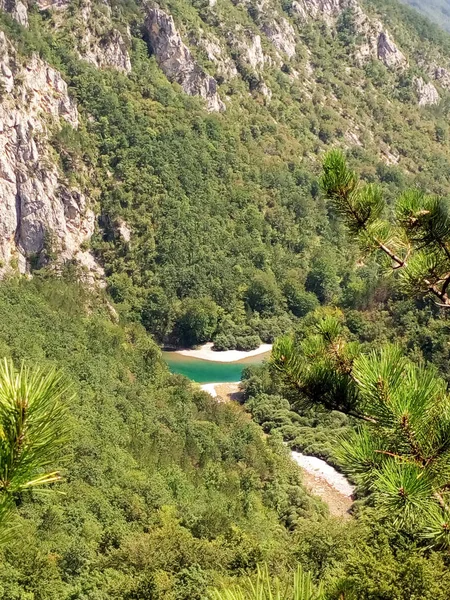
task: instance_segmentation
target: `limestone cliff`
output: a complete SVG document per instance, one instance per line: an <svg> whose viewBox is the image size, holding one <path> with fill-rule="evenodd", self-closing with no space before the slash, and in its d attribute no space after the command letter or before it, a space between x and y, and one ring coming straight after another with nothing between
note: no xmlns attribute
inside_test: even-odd
<svg viewBox="0 0 450 600"><path fill-rule="evenodd" d="M23 273L29 271L30 261L39 262L50 248L56 253L60 261L75 259L93 271L98 271L91 255L81 249L83 242L88 241L94 230L95 217L83 194L65 184L58 171L48 145L49 129L55 127L63 120L73 127L78 127L78 113L76 107L68 95L67 86L60 74L35 55L22 65L4 34L0 31L0 82L3 91L0 102L0 198L0 275L17 268Z"/></svg>
<svg viewBox="0 0 450 600"><path fill-rule="evenodd" d="M157 7L148 9L145 26L151 52L155 55L158 64L169 80L180 84L186 94L193 96L199 96L204 99L209 111L222 111L226 109L218 93L217 81L203 70L194 58L190 50L185 44L176 28L173 17Z"/></svg>
<svg viewBox="0 0 450 600"><path fill-rule="evenodd" d="M435 86L430 82L426 83L422 77L416 77L414 80L414 86L418 99L419 106L429 106L438 104L440 100L439 94Z"/></svg>
<svg viewBox="0 0 450 600"><path fill-rule="evenodd" d="M378 59L391 69L401 69L407 66L407 59L395 43L390 34L379 20L370 17L361 7L357 0L294 0L292 6L292 12L305 21L312 19L322 19L330 26L334 26L338 18L344 10L351 11L359 39L357 45L357 58L362 62L368 59Z"/></svg>
<svg viewBox="0 0 450 600"><path fill-rule="evenodd" d="M66 29L67 33L73 38L75 47L82 58L100 68L111 67L126 72L131 72L131 63L128 48L130 36L128 31L124 36L113 24L111 7L108 2L94 2L94 0L82 0L74 20L68 24L68 16L66 12L70 5L70 0L35 0L40 10L51 11L53 25L58 29Z"/></svg>
<svg viewBox="0 0 450 600"><path fill-rule="evenodd" d="M8 13L17 21L26 28L28 25L28 10L26 5L20 0L0 0L0 9Z"/></svg>

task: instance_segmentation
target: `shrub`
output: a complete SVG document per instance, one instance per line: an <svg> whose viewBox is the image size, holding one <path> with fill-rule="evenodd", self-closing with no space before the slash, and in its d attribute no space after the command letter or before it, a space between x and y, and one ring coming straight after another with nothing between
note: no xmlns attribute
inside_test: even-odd
<svg viewBox="0 0 450 600"><path fill-rule="evenodd" d="M236 349L243 351L249 351L255 349L261 345L261 339L256 335L250 335L248 336L236 337Z"/></svg>

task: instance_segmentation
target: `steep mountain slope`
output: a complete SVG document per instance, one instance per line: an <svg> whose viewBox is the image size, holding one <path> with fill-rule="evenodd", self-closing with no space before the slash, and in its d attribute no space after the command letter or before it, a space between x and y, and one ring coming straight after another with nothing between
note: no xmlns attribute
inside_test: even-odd
<svg viewBox="0 0 450 600"><path fill-rule="evenodd" d="M3 283L0 289L0 354L47 368L56 364L70 383L75 398L69 403L71 439L59 461L65 480L56 494L25 494L17 501L20 508L17 542L1 550L0 595L3 600L22 598L47 600L94 599L200 598L208 584L262 558L279 557L288 541L290 527L300 518L321 519L326 510L306 495L301 483L299 470L290 462L281 444L266 442L260 431L239 406L218 404L206 393L194 390L187 379L170 375L161 361L159 350L140 327L121 327L112 323L103 299L77 285L37 278L30 283L23 279Z"/></svg>
<svg viewBox="0 0 450 600"><path fill-rule="evenodd" d="M450 31L450 2L447 0L400 0L423 14L445 29Z"/></svg>
<svg viewBox="0 0 450 600"><path fill-rule="evenodd" d="M219 345L247 347L273 338L320 304L336 303L347 309L349 331L367 343L389 340L400 322L398 339L419 360L427 352L448 370L448 333L445 323L433 326L433 306L418 320L416 307L401 300L365 317L350 309L383 306L390 290L379 286L377 266L355 261L356 251L324 203L317 182L322 154L330 145L342 146L367 181L381 180L389 199L408 183L444 195L450 191L449 137L450 38L393 0L297 0L291 1L169 0L159 3L47 0L36 3L9 0L1 13L0 118L2 129L0 236L3 281L0 287L0 354L62 368L78 394L70 407L74 435L62 462L65 472L64 495L17 497L21 535L18 544L1 553L0 596L5 600L204 600L208 586L253 572L262 560L282 574L299 561L327 584L330 598L339 598L350 585L359 599L446 600L448 593L448 558L400 539L370 507L357 522L346 525L326 519L324 507L306 495L297 470L288 461L280 440L267 438L238 406L217 404L163 367L157 346L141 325L161 341L188 344L214 337ZM266 431L278 430L330 451L330 429L291 411L288 401L275 394L259 412ZM100 278L110 295L78 286L79 274ZM13 276L19 271L34 275L30 282ZM267 383L255 377L253 383L260 393Z"/></svg>
<svg viewBox="0 0 450 600"><path fill-rule="evenodd" d="M304 0L281 4L275 0L260 3L223 1L195 4L175 0L159 5L107 4L85 0L80 6L74 3L44 3L31 5L23 29L5 15L2 26L26 61L36 52L62 72L76 101L81 125L53 129L51 142L59 162L60 176L80 191L98 216L98 230L91 242L99 263L104 267L109 290L126 318L139 320L162 341L189 344L217 336L222 347L248 347L271 339L318 302L340 301L353 303L369 300L373 275L369 268L354 270L346 253L351 252L317 197L316 173L322 151L332 143L347 148L354 162L363 165L366 179L382 178L390 194L408 181L432 191L447 193L449 176L447 111L450 85L450 40L397 3L378 0L368 2ZM352 279L359 297L344 298L343 286ZM28 269L46 261L41 243L40 261L29 256ZM15 3L7 6L15 18L22 9Z"/></svg>

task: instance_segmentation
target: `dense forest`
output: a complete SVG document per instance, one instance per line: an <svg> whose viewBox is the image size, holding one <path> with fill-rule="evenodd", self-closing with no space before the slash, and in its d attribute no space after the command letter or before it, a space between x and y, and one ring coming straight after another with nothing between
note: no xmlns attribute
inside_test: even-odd
<svg viewBox="0 0 450 600"><path fill-rule="evenodd" d="M26 22L18 23L8 4L0 15L0 28L15 51L14 70L3 64L0 102L27 108L33 96L21 70L45 60L45 81L54 81L53 68L62 74L79 123L51 121L42 98L42 128L33 128L35 147L48 142L46 157L33 176L57 166L60 190L76 188L96 217L92 236L81 245L94 259L101 282L93 285L89 269L66 257L50 231L38 251L27 254L25 270L16 256L1 266L0 307L0 417L0 595L3 600L260 600L277 588L287 590L283 600L447 600L449 585L449 320L450 249L449 184L450 37L413 10L393 0L330 3L335 11L328 14L320 2L166 0L156 5L122 0L107 3L76 0L56 6L29 2ZM160 346L192 346L212 340L218 350L255 348L262 342L275 343L269 363L243 371L243 404L218 402L182 376L171 374L161 358ZM306 490L300 469L289 458L289 448L327 460L356 484L355 502L347 519L331 517L327 505ZM167 75L149 15L154 9L189 64L189 77L205 77L217 111L198 93L185 92L186 82ZM124 59L120 69L97 59L120 34ZM23 139L3 154L23 153ZM10 175L1 163L1 182ZM15 89L7 86L13 70Z"/></svg>

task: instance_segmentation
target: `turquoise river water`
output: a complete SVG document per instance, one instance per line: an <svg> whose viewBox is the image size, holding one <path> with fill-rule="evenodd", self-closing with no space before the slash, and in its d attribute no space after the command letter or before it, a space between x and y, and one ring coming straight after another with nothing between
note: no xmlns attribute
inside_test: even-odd
<svg viewBox="0 0 450 600"><path fill-rule="evenodd" d="M237 382L241 379L242 370L247 366L251 364L260 364L268 357L268 353L245 359L237 362L225 363L198 359L184 356L174 352L163 352L163 357L172 372L181 374L198 383L214 383L218 382L222 383Z"/></svg>

